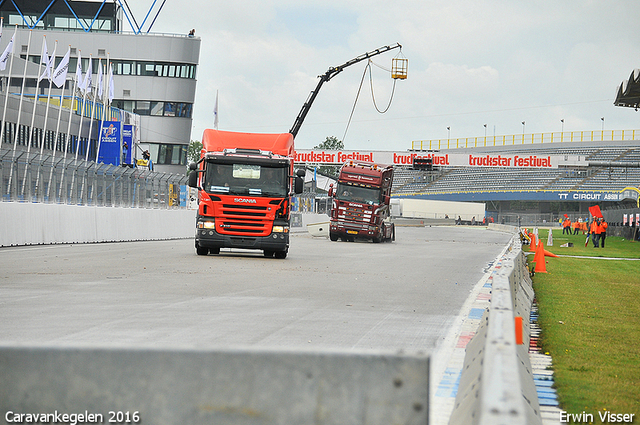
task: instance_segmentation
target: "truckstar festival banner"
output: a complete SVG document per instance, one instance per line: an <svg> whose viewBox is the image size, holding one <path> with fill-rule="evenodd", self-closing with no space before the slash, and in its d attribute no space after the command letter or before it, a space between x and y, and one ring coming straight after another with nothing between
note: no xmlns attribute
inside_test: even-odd
<svg viewBox="0 0 640 425"><path fill-rule="evenodd" d="M577 156L551 155L543 156L529 155L477 154L461 153L419 152L367 151L356 151L308 150L300 149L295 152L295 163L302 163L324 165L338 165L350 160L373 162L382 164L411 166L415 158L428 158L432 159L433 166L446 166L459 167L464 166L479 167L530 168L552 169L557 168L561 165L587 165L583 157Z"/></svg>

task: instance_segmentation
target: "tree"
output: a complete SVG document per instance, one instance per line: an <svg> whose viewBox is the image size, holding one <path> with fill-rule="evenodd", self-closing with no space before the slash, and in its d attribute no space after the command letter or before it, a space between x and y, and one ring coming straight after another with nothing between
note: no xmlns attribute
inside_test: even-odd
<svg viewBox="0 0 640 425"><path fill-rule="evenodd" d="M343 150L344 148L344 143L333 136L330 136L325 139L325 141L314 147L314 149L337 150Z"/></svg>
<svg viewBox="0 0 640 425"><path fill-rule="evenodd" d="M188 150L187 154L188 162L197 162L200 158L201 150L203 146L201 142L196 140L191 140L188 146Z"/></svg>
<svg viewBox="0 0 640 425"><path fill-rule="evenodd" d="M314 149L335 150L344 150L344 143L333 136L328 136L325 141L314 147ZM317 170L321 174L337 179L339 173L340 165L334 166L319 166Z"/></svg>

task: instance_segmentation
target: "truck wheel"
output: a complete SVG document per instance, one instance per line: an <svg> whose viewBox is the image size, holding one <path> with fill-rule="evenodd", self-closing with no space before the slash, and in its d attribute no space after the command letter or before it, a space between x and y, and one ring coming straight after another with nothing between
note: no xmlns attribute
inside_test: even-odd
<svg viewBox="0 0 640 425"><path fill-rule="evenodd" d="M330 233L330 240L333 241L338 241L339 237L339 235L335 233L331 232Z"/></svg>
<svg viewBox="0 0 640 425"><path fill-rule="evenodd" d="M275 254L275 258L278 259L285 259L287 256L287 251L276 251Z"/></svg>
<svg viewBox="0 0 640 425"><path fill-rule="evenodd" d="M208 255L210 249L202 247L197 244L196 245L196 251L197 255L204 255L204 256Z"/></svg>
<svg viewBox="0 0 640 425"><path fill-rule="evenodd" d="M396 225L392 224L392 235L390 241L393 242L394 242L396 238L395 233L395 226Z"/></svg>
<svg viewBox="0 0 640 425"><path fill-rule="evenodd" d="M264 257L269 258L273 258L274 254L274 251L270 250L264 250Z"/></svg>
<svg viewBox="0 0 640 425"><path fill-rule="evenodd" d="M210 254L218 255L220 253L220 249L219 247L217 248L210 248L209 251Z"/></svg>

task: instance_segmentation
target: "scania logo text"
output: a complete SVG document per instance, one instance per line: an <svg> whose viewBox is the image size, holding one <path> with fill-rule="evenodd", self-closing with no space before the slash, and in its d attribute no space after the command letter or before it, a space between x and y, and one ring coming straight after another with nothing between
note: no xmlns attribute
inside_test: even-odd
<svg viewBox="0 0 640 425"><path fill-rule="evenodd" d="M256 203L258 202L254 199L242 198L234 198L234 202L237 203Z"/></svg>

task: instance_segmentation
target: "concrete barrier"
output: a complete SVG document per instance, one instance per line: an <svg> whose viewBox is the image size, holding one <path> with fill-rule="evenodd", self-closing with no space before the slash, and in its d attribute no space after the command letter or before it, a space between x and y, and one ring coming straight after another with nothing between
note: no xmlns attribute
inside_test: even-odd
<svg viewBox="0 0 640 425"><path fill-rule="evenodd" d="M36 203L0 202L0 246L10 246L65 243L110 242L123 241L173 239L193 237L195 229L195 211L182 209L153 209L84 206Z"/></svg>
<svg viewBox="0 0 640 425"><path fill-rule="evenodd" d="M428 357L396 354L286 351L239 349L218 350L45 347L20 347L0 346L0 413L3 421L19 423L32 422L51 423L55 421L12 420L21 414L103 414L102 421L84 419L84 423L108 423L113 418L121 419L117 423L174 424L288 424L353 425L428 424Z"/></svg>
<svg viewBox="0 0 640 425"><path fill-rule="evenodd" d="M519 237L516 234L512 240L508 251L500 260L492 276L491 306L484 314L477 332L467 346L464 363L454 407L449 423L451 425L537 425L542 423L540 408L528 352L530 335L529 324L529 315L534 295ZM522 328L523 344L516 344L515 316L523 317ZM496 225L496 230L510 230Z"/></svg>

